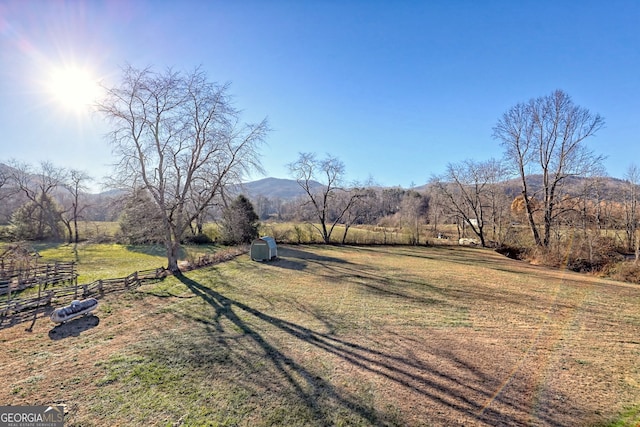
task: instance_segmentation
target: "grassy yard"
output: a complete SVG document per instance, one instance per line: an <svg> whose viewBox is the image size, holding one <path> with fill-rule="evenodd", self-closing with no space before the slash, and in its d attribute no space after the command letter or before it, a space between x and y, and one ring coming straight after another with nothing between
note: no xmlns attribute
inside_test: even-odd
<svg viewBox="0 0 640 427"><path fill-rule="evenodd" d="M115 244L89 244L81 243L77 245L71 244L35 244L34 247L42 257L40 262L45 263L55 260L66 261L76 261L79 276L78 283L88 283L101 279L124 277L134 272L138 271L166 266L166 255L162 246L134 246Z"/></svg>
<svg viewBox="0 0 640 427"><path fill-rule="evenodd" d="M244 255L235 260L101 299L96 314L57 327L42 317L28 333L20 325L0 330L2 352L0 402L13 405L62 403L67 409L67 426L237 426L440 426L471 425L636 426L640 421L640 288L636 286L562 271L550 270L507 259L489 250L454 247L354 247L280 246L278 261L257 264ZM137 250L121 261L136 264Z"/></svg>
<svg viewBox="0 0 640 427"><path fill-rule="evenodd" d="M104 279L124 277L134 272L168 266L164 245L126 245L111 243L93 244L84 242L79 244L35 243L31 245L32 249L36 250L40 256L39 263L44 264L56 261L76 261L79 283L89 283L99 279ZM179 260L197 259L200 255L211 254L226 247L217 245L183 245Z"/></svg>

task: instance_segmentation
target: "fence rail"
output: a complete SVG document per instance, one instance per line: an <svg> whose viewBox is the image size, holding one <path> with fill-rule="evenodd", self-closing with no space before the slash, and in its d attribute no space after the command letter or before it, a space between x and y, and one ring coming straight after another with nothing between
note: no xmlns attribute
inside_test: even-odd
<svg viewBox="0 0 640 427"><path fill-rule="evenodd" d="M25 321L29 318L35 319L38 315L45 315L51 311L51 304L64 304L76 299L84 299L90 297L100 297L108 293L133 289L147 282L156 281L167 276L171 273L163 267L152 269L137 271L125 277L108 279L102 279L86 284L77 284L75 269L75 263L57 263L57 271L64 271L69 266L61 264L72 264L74 275L72 285L46 289L50 283L43 281L38 283L38 295L34 296L15 298L9 293L0 303L0 329ZM190 270L228 261L249 251L248 246L239 246L200 257L192 263L185 265L183 270ZM9 323L5 321L8 317L12 317ZM58 280L57 284L63 282Z"/></svg>
<svg viewBox="0 0 640 427"><path fill-rule="evenodd" d="M61 261L39 265L29 268L9 268L11 269L0 268L0 278L33 277L70 273L74 273L76 263L72 261L67 262Z"/></svg>
<svg viewBox="0 0 640 427"><path fill-rule="evenodd" d="M146 282L153 281L163 278L167 275L167 270L162 267L154 269L137 271L125 277L110 279L102 279L86 284L78 284L46 290L43 290L41 284L37 296L14 298L8 298L4 301L0 302L0 328L5 317L31 309L35 309L54 303L62 303L78 299L84 299L93 296L102 296L107 293L131 289L137 287Z"/></svg>
<svg viewBox="0 0 640 427"><path fill-rule="evenodd" d="M29 269L0 269L0 295L8 294L10 299L10 293L17 292L31 287L55 285L67 282L72 283L76 283L77 275L75 262L54 262L56 263L36 266Z"/></svg>

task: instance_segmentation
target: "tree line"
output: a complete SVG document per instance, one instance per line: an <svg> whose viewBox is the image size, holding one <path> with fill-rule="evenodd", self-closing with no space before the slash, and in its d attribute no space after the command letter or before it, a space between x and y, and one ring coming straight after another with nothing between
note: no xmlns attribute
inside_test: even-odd
<svg viewBox="0 0 640 427"><path fill-rule="evenodd" d="M603 157L590 150L585 143L605 125L603 117L575 104L569 95L560 90L513 106L498 119L492 134L504 149L503 159L469 160L447 164L444 174L433 176L425 189L378 188L371 182L345 182L346 166L332 154L320 159L315 153L299 153L299 158L288 164L290 176L298 182L304 196L294 200L278 200L258 197L251 201L237 192L240 184L251 172L262 171L259 154L270 130L267 120L244 124L239 110L234 107L228 86L209 81L202 69L183 72L125 67L118 85L104 88L106 95L96 107L112 126L109 140L119 161L108 183L121 192L111 199L113 216L120 221L121 235L132 242L153 241L164 244L169 270L177 272L177 259L181 243L205 237L203 226L212 219L221 222L227 241L255 238L259 219L308 222L324 242L346 242L350 227L362 224L384 224L409 230L412 244L426 243L425 230L438 237L440 228L453 223L459 237L474 237L480 246L529 246L548 253L579 233L593 248L601 245L603 230L618 229L623 235L623 250L638 250L637 228L638 170L632 165L612 198L602 165ZM110 212L108 208L93 212L85 190L92 178L84 171L59 169L46 161L37 167L12 161L0 174L1 215L9 226L9 238L53 239L79 241L78 221ZM337 239L334 234L338 224L343 232Z"/></svg>

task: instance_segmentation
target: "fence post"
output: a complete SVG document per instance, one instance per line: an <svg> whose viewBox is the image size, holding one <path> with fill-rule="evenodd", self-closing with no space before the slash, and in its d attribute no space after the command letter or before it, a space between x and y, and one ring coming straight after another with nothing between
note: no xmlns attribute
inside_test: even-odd
<svg viewBox="0 0 640 427"><path fill-rule="evenodd" d="M104 294L103 286L103 282L100 278L98 281L98 289L101 296L105 295Z"/></svg>

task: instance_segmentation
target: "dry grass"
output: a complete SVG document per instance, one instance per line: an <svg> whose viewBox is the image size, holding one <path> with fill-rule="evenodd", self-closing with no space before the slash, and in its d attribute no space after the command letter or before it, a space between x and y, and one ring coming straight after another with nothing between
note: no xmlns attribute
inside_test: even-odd
<svg viewBox="0 0 640 427"><path fill-rule="evenodd" d="M434 248L387 247L359 248L280 246L280 259L270 263L253 263L246 257L142 288L134 293L109 296L101 301L96 315L55 328L45 319L38 320L31 334L19 326L0 330L3 352L1 401L9 405L65 403L69 412L66 425L248 425L365 425L474 425L633 426L640 421L640 287L527 265L487 250L442 247Z"/></svg>
<svg viewBox="0 0 640 427"><path fill-rule="evenodd" d="M354 225L348 229L345 243L352 245L406 245L411 243L411 231L406 228L369 225ZM268 222L262 224L260 230L261 234L274 237L276 241L297 244L307 244L322 243L323 239L319 231L321 225L317 224L288 222ZM330 242L335 243L341 243L345 233L345 225L337 224L333 229ZM435 237L430 227L422 226L420 236L420 243L424 244L427 239L431 240ZM445 227L451 230L453 227ZM452 237L456 233L450 233Z"/></svg>

